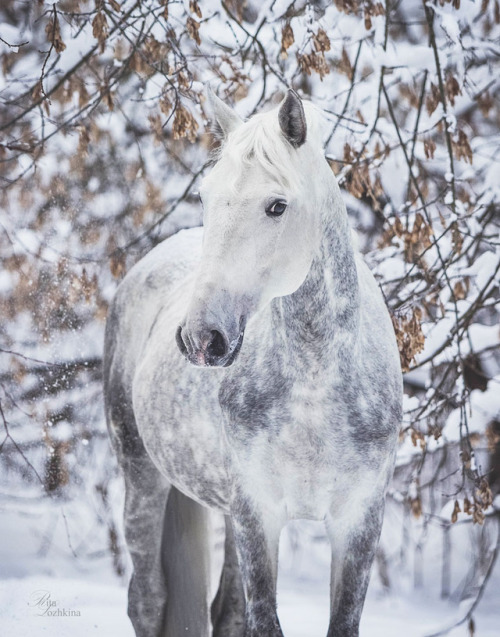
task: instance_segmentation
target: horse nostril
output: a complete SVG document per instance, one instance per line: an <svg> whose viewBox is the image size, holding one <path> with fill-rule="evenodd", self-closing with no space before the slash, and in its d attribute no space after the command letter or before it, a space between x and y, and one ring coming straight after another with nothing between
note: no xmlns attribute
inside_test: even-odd
<svg viewBox="0 0 500 637"><path fill-rule="evenodd" d="M184 342L182 338L182 328L183 327L179 326L176 332L176 341L179 348L182 354L186 354L187 350L186 344Z"/></svg>
<svg viewBox="0 0 500 637"><path fill-rule="evenodd" d="M211 330L211 339L207 346L207 353L212 357L220 358L224 356L227 352L226 342L224 338L220 332L216 330Z"/></svg>

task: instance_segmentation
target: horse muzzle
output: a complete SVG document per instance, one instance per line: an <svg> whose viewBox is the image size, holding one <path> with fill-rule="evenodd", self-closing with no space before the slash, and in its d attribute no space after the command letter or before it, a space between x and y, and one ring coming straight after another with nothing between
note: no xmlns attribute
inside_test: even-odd
<svg viewBox="0 0 500 637"><path fill-rule="evenodd" d="M238 332L231 337L226 331L221 328L217 329L214 328L202 330L190 330L185 326L179 326L176 333L176 342L181 352L190 363L199 367L228 367L235 361L242 345L244 334L244 321L241 319Z"/></svg>

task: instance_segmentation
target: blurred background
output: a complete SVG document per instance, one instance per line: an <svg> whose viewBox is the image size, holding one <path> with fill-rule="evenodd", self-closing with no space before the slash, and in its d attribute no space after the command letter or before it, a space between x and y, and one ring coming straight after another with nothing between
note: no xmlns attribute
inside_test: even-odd
<svg viewBox="0 0 500 637"><path fill-rule="evenodd" d="M243 117L278 104L290 86L325 111L326 157L339 181L360 246L381 287L393 318L405 377L405 412L396 471L388 496L385 525L373 574L363 635L441 635L460 622L452 634L498 635L500 570L494 567L500 544L500 364L499 293L500 271L500 8L498 0L334 0L246 0L3 0L0 7L0 552L0 616L8 636L30 621L25 607L33 590L58 585L102 635L128 635L124 588L130 568L121 529L122 483L106 435L101 392L102 339L108 305L120 280L140 257L177 230L202 223L197 188L210 163L211 138L204 89L205 82ZM315 635L311 617L318 616L316 582L327 576L328 549L319 527L293 524L283 538L283 597L291 633ZM309 600L300 615L297 589ZM86 623L71 622L72 634Z"/></svg>

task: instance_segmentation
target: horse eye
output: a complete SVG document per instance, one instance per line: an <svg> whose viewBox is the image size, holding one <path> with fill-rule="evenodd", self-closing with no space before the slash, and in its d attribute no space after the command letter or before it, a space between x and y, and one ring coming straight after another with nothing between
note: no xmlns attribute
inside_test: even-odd
<svg viewBox="0 0 500 637"><path fill-rule="evenodd" d="M285 211L287 207L287 203L282 200L275 200L271 205L266 208L266 214L269 216L277 217L282 215Z"/></svg>

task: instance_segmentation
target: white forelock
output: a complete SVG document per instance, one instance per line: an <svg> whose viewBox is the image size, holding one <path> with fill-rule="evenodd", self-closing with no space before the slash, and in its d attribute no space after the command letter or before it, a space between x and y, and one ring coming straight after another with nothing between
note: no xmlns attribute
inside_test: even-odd
<svg viewBox="0 0 500 637"><path fill-rule="evenodd" d="M269 111L255 115L249 120L238 127L229 134L225 142L219 150L216 158L231 166L231 174L226 175L235 187L244 170L257 161L268 174L286 188L292 190L298 187L304 177L304 151L317 152L323 152L322 134L321 127L322 114L320 110L308 102L303 102L307 126L306 144L297 150L286 140L280 128L278 117L279 106Z"/></svg>

